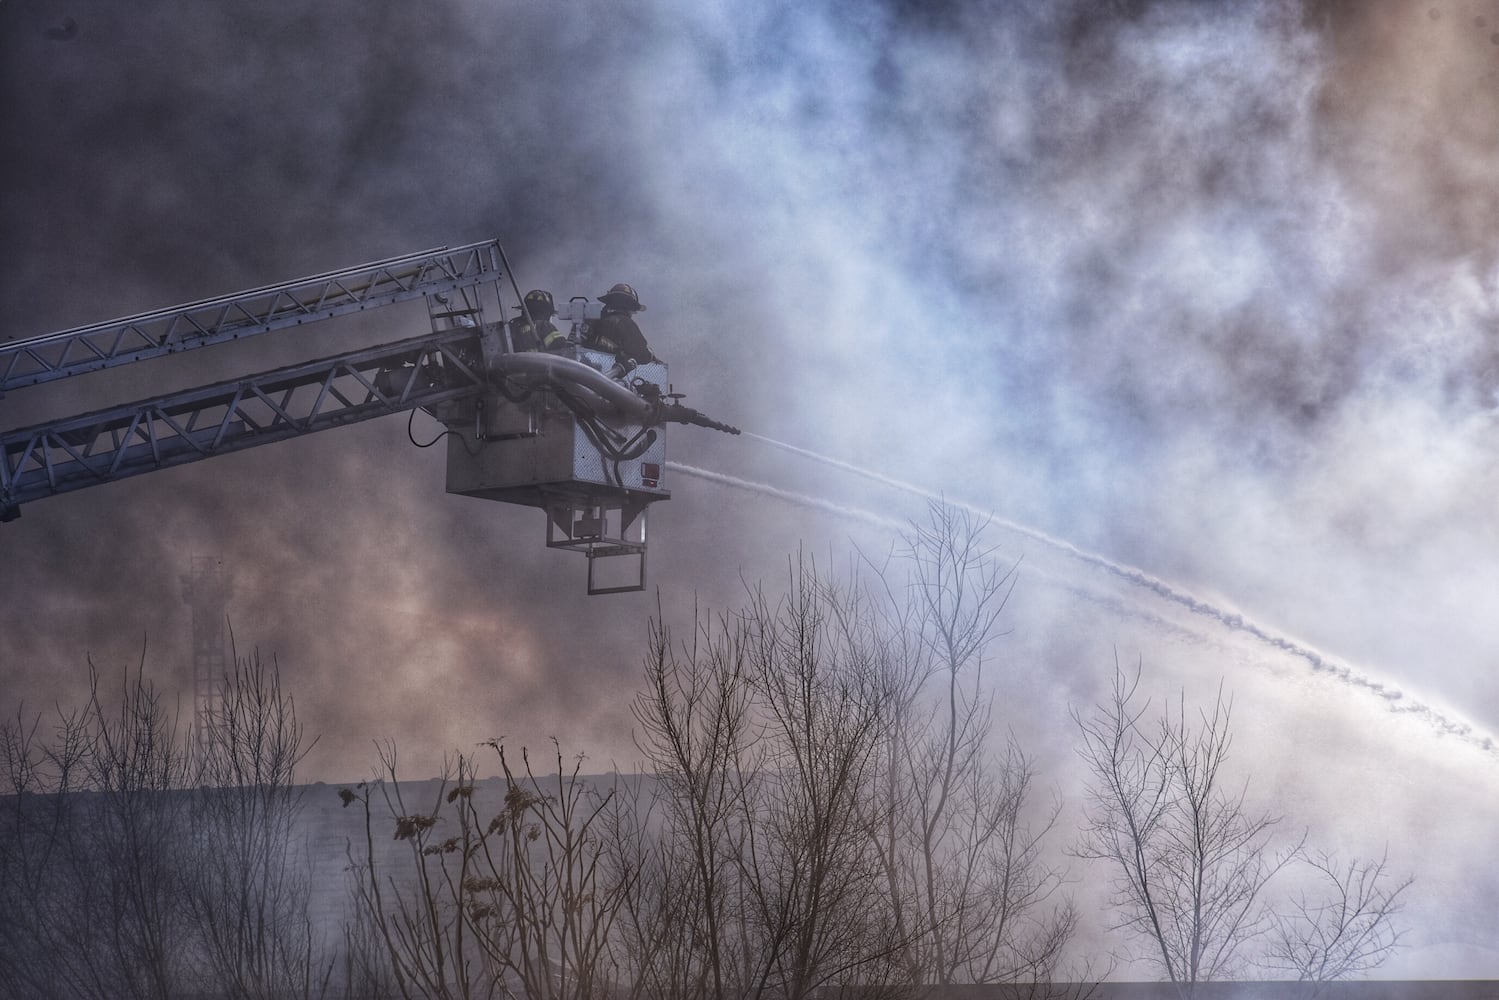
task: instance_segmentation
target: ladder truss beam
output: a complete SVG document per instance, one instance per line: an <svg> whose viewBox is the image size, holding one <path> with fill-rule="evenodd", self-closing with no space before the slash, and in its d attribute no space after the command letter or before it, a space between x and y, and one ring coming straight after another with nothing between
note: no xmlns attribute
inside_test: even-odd
<svg viewBox="0 0 1499 1000"><path fill-rule="evenodd" d="M451 249L443 247L205 300L0 345L0 395L17 388L223 342L499 280L502 260L497 239Z"/></svg>
<svg viewBox="0 0 1499 1000"><path fill-rule="evenodd" d="M464 329L431 334L113 408L0 434L0 521L15 517L22 503L136 475L480 393L486 390L477 331Z"/></svg>

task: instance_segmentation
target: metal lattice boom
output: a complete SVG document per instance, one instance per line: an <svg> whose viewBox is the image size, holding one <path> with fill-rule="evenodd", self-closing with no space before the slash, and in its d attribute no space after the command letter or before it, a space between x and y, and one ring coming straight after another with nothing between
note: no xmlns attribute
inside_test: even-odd
<svg viewBox="0 0 1499 1000"><path fill-rule="evenodd" d="M219 343L377 307L499 280L502 260L497 239L451 249L443 247L250 290L0 345L0 393L73 375Z"/></svg>
<svg viewBox="0 0 1499 1000"><path fill-rule="evenodd" d="M16 517L21 503L103 483L486 391L478 330L454 329L296 365L245 378L163 396L0 435L0 521Z"/></svg>

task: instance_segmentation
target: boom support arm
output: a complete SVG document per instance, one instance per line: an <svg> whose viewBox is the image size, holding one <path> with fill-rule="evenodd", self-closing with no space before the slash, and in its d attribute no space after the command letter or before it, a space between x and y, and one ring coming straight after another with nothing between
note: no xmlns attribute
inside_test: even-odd
<svg viewBox="0 0 1499 1000"><path fill-rule="evenodd" d="M477 330L462 328L426 335L108 409L76 417L0 434L0 522L16 518L20 503L394 413L444 402L487 391Z"/></svg>
<svg viewBox="0 0 1499 1000"><path fill-rule="evenodd" d="M0 396L14 389L289 327L499 280L502 257L497 239L451 249L442 247L224 296L0 345Z"/></svg>

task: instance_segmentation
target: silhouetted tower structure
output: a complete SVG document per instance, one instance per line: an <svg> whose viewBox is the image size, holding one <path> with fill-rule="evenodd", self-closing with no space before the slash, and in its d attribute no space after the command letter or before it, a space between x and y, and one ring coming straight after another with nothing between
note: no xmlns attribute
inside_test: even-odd
<svg viewBox="0 0 1499 1000"><path fill-rule="evenodd" d="M226 667L225 640L226 607L231 587L230 579L221 558L213 556L191 556L191 573L181 576L183 598L192 610L193 682L194 710L193 726L195 743L201 743L217 710Z"/></svg>

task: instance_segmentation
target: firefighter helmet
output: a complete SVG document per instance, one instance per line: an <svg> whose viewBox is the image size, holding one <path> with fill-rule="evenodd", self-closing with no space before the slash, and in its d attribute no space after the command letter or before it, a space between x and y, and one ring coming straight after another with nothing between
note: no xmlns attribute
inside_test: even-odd
<svg viewBox="0 0 1499 1000"><path fill-rule="evenodd" d="M638 296L631 285L623 283L616 283L608 291L599 297L599 301L612 308L633 311L645 311L645 306L640 303Z"/></svg>
<svg viewBox="0 0 1499 1000"><path fill-rule="evenodd" d="M528 292L524 297L524 312L534 320L541 320L548 319L557 313L551 293L544 290L537 289Z"/></svg>

